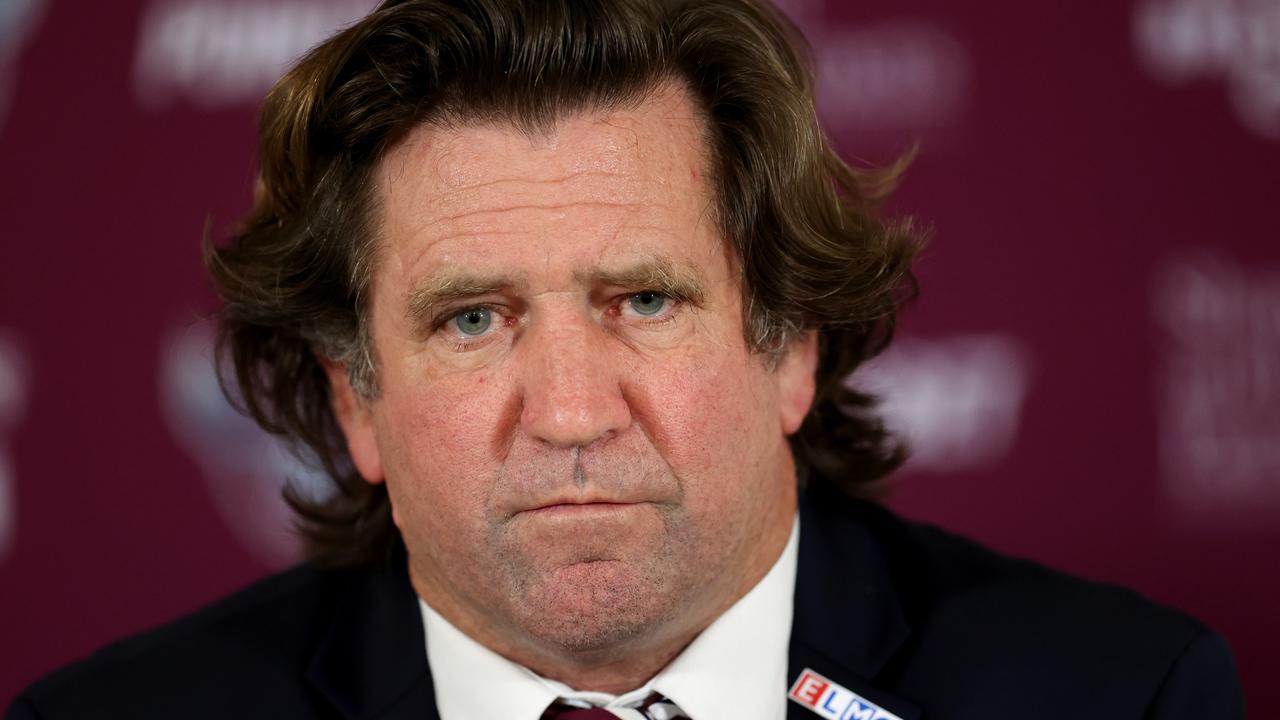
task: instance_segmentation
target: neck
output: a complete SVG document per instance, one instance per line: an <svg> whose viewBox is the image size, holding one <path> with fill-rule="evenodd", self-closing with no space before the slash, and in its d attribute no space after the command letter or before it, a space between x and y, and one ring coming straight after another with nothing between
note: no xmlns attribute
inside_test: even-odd
<svg viewBox="0 0 1280 720"><path fill-rule="evenodd" d="M720 604L703 609L696 621L680 629L673 628L671 623L623 642L599 648L570 648L540 640L519 631L503 632L491 622L477 622L474 615L439 592L429 592L411 570L410 574L416 591L437 613L465 635L494 652L542 677L561 682L577 691L591 691L619 695L641 687L668 665L717 618L755 586L773 566L786 544L791 528L792 506L782 533L761 545L769 557L761 572L747 579Z"/></svg>
<svg viewBox="0 0 1280 720"><path fill-rule="evenodd" d="M513 628L503 629L493 624L493 619L477 622L476 616L440 593L427 592L411 571L411 579L418 594L442 617L463 634L488 649L544 678L558 681L578 691L591 691L619 695L642 686L665 667L727 607L716 607L702 613L693 624L678 629L670 623L633 637L601 647L578 648L567 647Z"/></svg>
<svg viewBox="0 0 1280 720"><path fill-rule="evenodd" d="M528 657L528 663L511 658L542 677L559 681L576 690L600 692L619 695L641 687L675 659L703 628L680 641L658 648L653 648L621 654L612 653L608 655L587 653L566 657L563 653L551 654L540 657Z"/></svg>

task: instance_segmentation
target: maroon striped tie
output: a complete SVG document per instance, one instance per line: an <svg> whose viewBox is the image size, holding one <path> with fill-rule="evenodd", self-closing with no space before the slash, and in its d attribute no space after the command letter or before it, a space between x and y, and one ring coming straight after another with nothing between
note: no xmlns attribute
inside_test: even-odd
<svg viewBox="0 0 1280 720"><path fill-rule="evenodd" d="M597 707L585 708L575 707L556 700L543 714L542 720L618 720L618 716L602 708ZM678 718L688 718L663 696L655 692L648 696L642 704L636 708L647 717ZM655 705L661 705L665 711L655 714Z"/></svg>

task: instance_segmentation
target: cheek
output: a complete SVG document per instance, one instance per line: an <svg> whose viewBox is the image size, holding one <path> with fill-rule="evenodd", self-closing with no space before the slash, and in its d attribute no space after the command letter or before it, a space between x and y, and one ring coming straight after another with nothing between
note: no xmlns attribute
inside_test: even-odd
<svg viewBox="0 0 1280 720"><path fill-rule="evenodd" d="M387 482L398 517L412 516L419 527L477 518L486 512L504 430L509 424L509 392L504 391L493 377L457 374L424 382L410 382L388 376L377 417L379 446L387 472Z"/></svg>
<svg viewBox="0 0 1280 720"><path fill-rule="evenodd" d="M691 355L678 366L637 385L636 420L646 427L659 451L684 482L688 504L731 502L761 471L761 460L775 451L777 428L777 399L767 374L745 351L739 354L718 352Z"/></svg>

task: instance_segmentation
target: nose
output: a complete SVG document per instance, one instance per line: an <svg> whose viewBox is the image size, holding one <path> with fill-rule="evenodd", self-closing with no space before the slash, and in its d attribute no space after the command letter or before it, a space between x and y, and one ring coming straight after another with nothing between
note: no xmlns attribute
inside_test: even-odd
<svg viewBox="0 0 1280 720"><path fill-rule="evenodd" d="M519 351L523 406L520 417L521 428L527 435L559 448L585 447L625 430L631 423L631 413L622 391L621 370L616 362L611 362L610 340L606 331L589 318L561 319L543 324L536 323L524 334Z"/></svg>

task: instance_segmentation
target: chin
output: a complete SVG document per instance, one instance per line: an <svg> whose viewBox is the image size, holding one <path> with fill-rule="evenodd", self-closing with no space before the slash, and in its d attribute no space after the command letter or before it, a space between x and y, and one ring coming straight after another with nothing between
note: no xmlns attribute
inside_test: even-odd
<svg viewBox="0 0 1280 720"><path fill-rule="evenodd" d="M557 570L532 584L519 611L522 626L542 644L549 645L560 651L591 655L604 654L655 638L666 630L682 594L671 587L670 578L664 579L620 561L595 561L578 563Z"/></svg>

